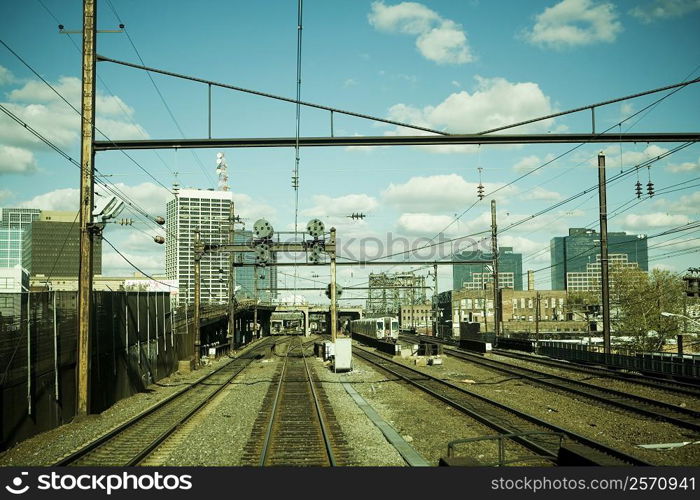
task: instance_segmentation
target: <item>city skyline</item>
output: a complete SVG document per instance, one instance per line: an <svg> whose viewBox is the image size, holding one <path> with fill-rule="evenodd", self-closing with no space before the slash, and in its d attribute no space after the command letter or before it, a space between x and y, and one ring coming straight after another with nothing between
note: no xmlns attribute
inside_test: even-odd
<svg viewBox="0 0 700 500"><path fill-rule="evenodd" d="M626 4L568 0L533 3L511 2L483 5L478 2L304 2L301 99L451 133L475 132L697 78L697 55L674 47L697 47L699 11L689 2L676 12L660 13L651 0L631 8ZM488 201L496 198L500 244L523 254L523 272L534 268L537 288L550 288L549 240L571 227L597 227L597 197L594 189L557 208L557 204L596 184L596 156L602 150L606 155L609 180L621 171L630 173L608 186L609 230L654 236L697 219L700 211L700 193L695 184L700 167L696 145L673 152L679 143L634 144L573 145L303 148L300 153L299 228L315 217L338 229L339 240L387 241L390 234L421 246L442 231L446 239L467 235L476 240L489 231ZM98 24L105 29L124 22L127 32L97 36L100 55L179 72L289 97L296 92L296 2L282 2L269 10L264 3L210 2L200 9L184 3L143 5L124 0L98 6ZM112 139L203 137L207 134L207 89L153 74L157 91L144 73L99 62L97 127ZM63 97L77 106L80 72L79 36L58 33L57 23L72 29L81 26L80 7L49 2L21 2L1 22L5 43ZM77 206L78 170L3 114L0 154L0 205L72 210ZM97 154L98 180L120 191L148 215L163 215L174 183L204 189L216 187L216 150L195 151L129 152L131 159L117 152ZM293 149L225 149L234 201L248 228L259 218L267 218L279 230L294 230ZM3 105L73 157L78 158L78 115L4 46L0 62ZM695 131L698 84L596 108L595 131L626 132ZM211 130L214 137L293 137L295 126L295 105L214 89ZM143 220L143 214L129 206L123 216L136 219L133 227L108 226L105 237L136 266L151 274L163 274L164 248L151 242L154 235L168 235ZM656 238L649 254L649 266L683 273L698 255L692 232ZM334 136L413 134L409 129L333 114ZM591 115L589 111L512 129L507 132L540 133L591 132ZM301 108L301 136L330 136L329 113ZM127 275L134 270L115 251L105 246L104 273ZM345 287L367 282L368 270L342 267L337 277ZM305 284L327 285L327 269L297 271ZM451 282L451 268L440 267L440 290ZM227 30L230 19L250 19L240 30ZM327 300L321 291L302 294L314 302ZM179 37L174 27L187 24L188 37ZM485 199L477 199L477 185L484 185ZM210 46L232 47L221 56ZM641 198L635 196L636 181L644 186ZM645 188L650 181L657 191L651 198ZM634 166L664 156L637 171ZM366 214L366 219L351 219L353 213ZM31 21L33 37L24 36Z"/></svg>

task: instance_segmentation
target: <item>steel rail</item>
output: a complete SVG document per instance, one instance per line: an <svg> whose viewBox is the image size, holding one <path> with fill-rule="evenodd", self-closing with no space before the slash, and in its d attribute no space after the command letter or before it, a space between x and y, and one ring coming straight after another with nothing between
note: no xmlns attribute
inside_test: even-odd
<svg viewBox="0 0 700 500"><path fill-rule="evenodd" d="M286 372L287 368L287 364L291 347L287 349L279 379L273 404L271 410L270 417L264 439L259 464L259 466L264 466L267 461L275 417Z"/></svg>
<svg viewBox="0 0 700 500"><path fill-rule="evenodd" d="M600 366L594 367L571 361L547 357L535 357L530 355L498 349L492 349L492 354L526 361L565 370L612 378L650 388L696 397L700 397L700 387L696 384L668 380L650 375L621 373L617 370ZM422 340L439 344L452 346L459 350L458 345L455 341L436 337L431 337L402 334L402 336L416 340Z"/></svg>
<svg viewBox="0 0 700 500"><path fill-rule="evenodd" d="M361 358L389 372L423 391L428 393L501 433L513 433L513 428L509 429L472 410L467 408L447 396L439 394L407 375L399 373L398 369L413 375L419 375L424 381L433 382L466 396L495 407L530 423L565 435L574 441L581 443L592 449L631 465L647 466L652 465L639 458L608 446L604 444L548 422L531 415L465 389L461 387L429 375L383 356L355 347L353 348ZM554 457L555 453L551 450L525 439L519 442L524 446L538 453L538 449L542 450L543 456ZM385 364L393 365L393 369Z"/></svg>
<svg viewBox="0 0 700 500"><path fill-rule="evenodd" d="M685 383L678 381L673 381L647 375L638 375L621 373L613 369L605 368L596 368L569 361L559 360L548 358L536 358L532 356L518 354L499 349L495 349L491 352L497 355L531 362L566 370L608 377L654 389L680 394L692 396L700 398L700 388L697 384Z"/></svg>
<svg viewBox="0 0 700 500"><path fill-rule="evenodd" d="M336 466L336 463L329 437L330 435L327 429L314 384L305 355L303 351L304 345L300 337L300 340L303 360L314 402L326 449L329 461L332 467Z"/></svg>
<svg viewBox="0 0 700 500"><path fill-rule="evenodd" d="M602 387L576 380L527 368L511 365L504 362L491 359L486 359L479 355L460 351L448 347L445 352L458 359L521 378L536 383L564 391L623 409L630 412L647 416L700 432L700 412L694 410L632 394L624 393L617 390ZM662 408L670 413L662 413L650 407ZM686 419L671 413L683 415Z"/></svg>
<svg viewBox="0 0 700 500"><path fill-rule="evenodd" d="M237 361L242 359L248 361L212 394L212 397L228 385L229 381L237 376L252 362L252 358L248 359L249 355L263 348L268 343L263 341L249 351L238 357L233 359L209 374L200 378L191 384L171 395L115 428L60 459L53 466L70 466L92 452L103 446L107 445L110 441L141 422L146 418L165 408L178 399L190 393L196 388L201 387L204 383L228 368ZM154 448L160 444L186 420L211 399L211 397L207 397L203 404L199 405L183 419L174 424L165 432L158 435L157 442L148 443L149 452L145 454L141 453L129 460L124 466L132 466L143 460Z"/></svg>

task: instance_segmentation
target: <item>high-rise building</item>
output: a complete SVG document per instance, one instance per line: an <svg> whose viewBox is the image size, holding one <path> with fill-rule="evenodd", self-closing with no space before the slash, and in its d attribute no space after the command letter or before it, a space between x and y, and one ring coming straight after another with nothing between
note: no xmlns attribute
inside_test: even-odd
<svg viewBox="0 0 700 500"><path fill-rule="evenodd" d="M597 254L595 263L590 263L586 265L586 271L582 272L567 272L566 281L567 291L573 292L582 291L600 291L601 287L602 266L600 254ZM619 272L625 269L638 269L639 265L635 262L628 262L628 254L608 254L610 272L609 277L609 282L614 283L618 278Z"/></svg>
<svg viewBox="0 0 700 500"><path fill-rule="evenodd" d="M453 256L455 260L484 261L482 263L453 264L453 290L465 289L472 290L482 290L489 283L493 283L493 273L491 269L492 254L475 251L464 251ZM500 247L498 256L499 278L499 287L517 290L522 290L522 254L514 252L512 247Z"/></svg>
<svg viewBox="0 0 700 500"><path fill-rule="evenodd" d="M41 212L39 209L19 208L0 208L0 268L11 268L22 263L22 241L24 229L30 226L33 221L38 219Z"/></svg>
<svg viewBox="0 0 700 500"><path fill-rule="evenodd" d="M166 212L166 279L177 280L178 285L177 304L194 303L194 250L195 230L199 230L201 241L206 244L227 243L229 222L232 203L232 192L192 189L180 189L174 198L167 203ZM201 303L228 303L228 291L229 253L209 252L201 259L200 267L201 275L200 291L201 295Z"/></svg>
<svg viewBox="0 0 700 500"><path fill-rule="evenodd" d="M568 289L566 277L568 273L588 273L588 264L595 264L600 259L600 235L594 229L580 228L569 228L569 236L555 237L550 241L551 271L551 286L553 290L563 290ZM640 270L648 271L648 255L646 235L629 235L624 232L608 232L608 254L626 255L626 263L636 263Z"/></svg>
<svg viewBox="0 0 700 500"><path fill-rule="evenodd" d="M276 296L277 282L277 268L273 266L257 267L257 281L256 283L255 267L247 266L245 267L234 267L234 275L235 285L240 287L237 293L237 299L253 299L256 295L261 301L268 302ZM253 236L252 231L244 230L242 231L238 230L234 234L234 242L238 244L249 243ZM235 256L236 262L241 262L250 264L255 262L255 255L252 253L240 253ZM271 261L274 262L275 258L275 254L271 253Z"/></svg>
<svg viewBox="0 0 700 500"><path fill-rule="evenodd" d="M231 191L222 191L191 189L180 189L175 198L168 202L166 210L166 228L167 232L166 245L166 277L170 280L176 280L178 284L177 304L192 303L194 299L194 258L193 245L195 236L194 229L199 229L202 242L207 244L228 243L228 238L230 213L233 201ZM229 291L228 284L230 256L229 252L207 252L201 260L201 303L229 303ZM235 272L235 285L241 287L237 293L238 298L254 298L255 292L254 267L236 267ZM258 268L258 298L265 301L270 295L269 289L276 290L277 284L276 278L277 274L275 267ZM248 242L252 236L252 232L236 230L234 234L234 243ZM233 254L236 262L253 263L255 258L252 253Z"/></svg>
<svg viewBox="0 0 700 500"><path fill-rule="evenodd" d="M80 233L77 221L76 212L64 212L42 211L39 218L26 227L23 234L22 247L22 266L28 271L30 276L44 275L49 276L78 276L80 260ZM95 237L93 245L93 266L94 274L102 274L102 249L101 239Z"/></svg>

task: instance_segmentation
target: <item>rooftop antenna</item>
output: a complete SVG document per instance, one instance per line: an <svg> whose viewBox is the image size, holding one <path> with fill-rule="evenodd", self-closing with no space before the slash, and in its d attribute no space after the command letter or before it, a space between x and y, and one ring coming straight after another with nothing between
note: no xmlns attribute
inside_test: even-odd
<svg viewBox="0 0 700 500"><path fill-rule="evenodd" d="M216 172L219 176L218 181L218 191L229 191L228 181L227 164L225 158L224 153L220 152L221 153L217 153L217 158L216 163L217 165Z"/></svg>

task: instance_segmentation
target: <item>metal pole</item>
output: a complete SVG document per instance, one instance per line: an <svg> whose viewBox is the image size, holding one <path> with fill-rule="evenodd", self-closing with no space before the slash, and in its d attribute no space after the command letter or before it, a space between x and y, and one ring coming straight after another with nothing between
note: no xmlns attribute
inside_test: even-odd
<svg viewBox="0 0 700 500"><path fill-rule="evenodd" d="M337 336L337 308L336 285L336 252L334 251L330 253L330 272L331 298L330 309L331 331L331 342L335 343ZM333 226L330 230L330 241L335 245L336 237L336 230Z"/></svg>
<svg viewBox="0 0 700 500"><path fill-rule="evenodd" d="M536 298L535 303L536 301L535 320L535 335L536 341L539 340L539 333L540 311L540 292L536 292Z"/></svg>
<svg viewBox="0 0 700 500"><path fill-rule="evenodd" d="M234 261L234 253L230 251L228 262L228 277L227 281L229 304L228 332L231 337L230 344L230 350L233 351L235 343L234 341L235 337L235 310L234 295L235 291L234 276L235 269L233 265ZM234 244L235 231L234 222L234 202L231 200L229 215L229 223L228 240L230 244Z"/></svg>
<svg viewBox="0 0 700 500"><path fill-rule="evenodd" d="M199 368L200 358L200 305L201 283L201 269L200 267L202 254L201 250L202 246L199 229L195 229L194 256L194 317L193 319L195 332L194 345L194 354L195 368Z"/></svg>
<svg viewBox="0 0 700 500"><path fill-rule="evenodd" d="M253 331L252 338L257 338L257 330L258 302L258 269L257 265L254 269L254 308L253 327Z"/></svg>
<svg viewBox="0 0 700 500"><path fill-rule="evenodd" d="M31 391L32 393L31 375L32 371L31 366L31 314L30 293L28 289L27 291L27 363L27 393L28 415L32 415L32 402Z"/></svg>
<svg viewBox="0 0 700 500"><path fill-rule="evenodd" d="M129 344L128 325L129 321L128 308L128 292L125 291L125 354L126 358L125 361L128 366L129 360Z"/></svg>
<svg viewBox="0 0 700 500"><path fill-rule="evenodd" d="M146 294L147 319L147 347L146 345L147 353L147 357L149 361L148 365L150 366L150 317L151 319L150 312L150 302L149 298L150 294Z"/></svg>
<svg viewBox="0 0 700 500"><path fill-rule="evenodd" d="M436 337L438 336L438 275L437 277L438 270L438 266L434 264L434 281L433 304L433 336Z"/></svg>
<svg viewBox="0 0 700 500"><path fill-rule="evenodd" d="M608 264L607 218L606 186L605 155L601 152L598 156L599 205L600 209L600 231L601 277L603 321L604 352L608 355L611 351L610 310L609 287Z"/></svg>
<svg viewBox="0 0 700 500"><path fill-rule="evenodd" d="M140 302L139 289L137 285L136 294L136 304L137 308L136 323L137 348L138 363L140 366L142 362L141 359L141 350L140 335L141 337L140 328Z"/></svg>
<svg viewBox="0 0 700 500"><path fill-rule="evenodd" d="M93 267L92 257L93 239L91 228L94 193L94 142L95 92L94 88L96 31L96 2L92 0L83 0L82 99L81 142L80 214L79 220L80 234L79 294L78 307L78 346L77 375L77 414L84 417L89 411L89 337L91 322Z"/></svg>
<svg viewBox="0 0 700 500"><path fill-rule="evenodd" d="M54 289L53 293L53 297L52 301L53 305L53 330L54 364L55 378L54 376L55 392L55 400L58 401L59 399L59 377L58 354L58 345L57 338L58 334L57 325L56 297L56 292Z"/></svg>
<svg viewBox="0 0 700 500"><path fill-rule="evenodd" d="M499 294L499 282L498 259L497 231L496 216L496 201L492 199L491 204L492 232L492 249L493 265L494 287L494 332L497 337L499 334L500 324L499 319L500 315Z"/></svg>

